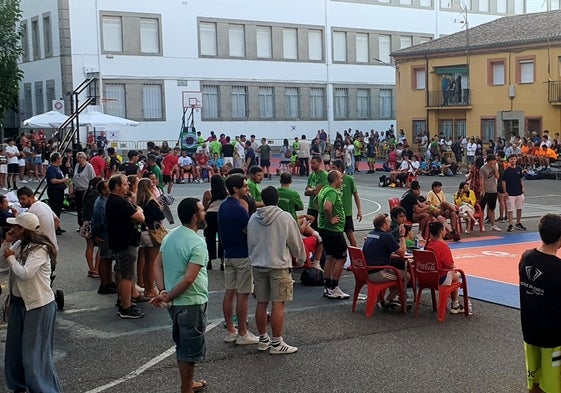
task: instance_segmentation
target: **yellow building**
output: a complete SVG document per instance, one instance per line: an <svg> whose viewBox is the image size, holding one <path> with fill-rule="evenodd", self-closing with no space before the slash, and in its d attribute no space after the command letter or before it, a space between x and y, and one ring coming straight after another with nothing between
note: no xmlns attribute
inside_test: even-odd
<svg viewBox="0 0 561 393"><path fill-rule="evenodd" d="M393 52L396 71L396 110L397 128L402 128L413 141L422 130L427 130L431 136L441 132L447 136L480 136L484 142L497 136L510 137L511 133L522 135L526 132L549 130L551 138L561 130L561 11L551 11L503 18L422 44Z"/></svg>

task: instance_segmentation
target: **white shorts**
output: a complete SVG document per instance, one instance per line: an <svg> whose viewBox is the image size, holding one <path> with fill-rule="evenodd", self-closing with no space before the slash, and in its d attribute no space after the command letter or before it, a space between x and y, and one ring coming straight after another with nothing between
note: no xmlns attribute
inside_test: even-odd
<svg viewBox="0 0 561 393"><path fill-rule="evenodd" d="M230 164L233 166L234 165L234 161L233 157L224 157L224 163L227 164L229 163Z"/></svg>
<svg viewBox="0 0 561 393"><path fill-rule="evenodd" d="M508 212L512 212L515 210L522 210L524 199L524 194L520 194L522 195L514 196L508 196L507 205L507 210Z"/></svg>
<svg viewBox="0 0 561 393"><path fill-rule="evenodd" d="M26 160L24 159L18 159L18 165L21 167L25 167L26 165Z"/></svg>
<svg viewBox="0 0 561 393"><path fill-rule="evenodd" d="M8 173L7 164L1 164L0 167L0 174L6 174Z"/></svg>

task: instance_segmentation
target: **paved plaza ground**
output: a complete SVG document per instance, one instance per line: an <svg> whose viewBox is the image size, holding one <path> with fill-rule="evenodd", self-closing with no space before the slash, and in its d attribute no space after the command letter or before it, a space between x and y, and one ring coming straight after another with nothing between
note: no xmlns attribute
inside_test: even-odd
<svg viewBox="0 0 561 393"><path fill-rule="evenodd" d="M256 347L237 347L223 342L221 303L223 292L223 279L215 260L215 269L209 272L210 297L208 313L207 360L196 369L196 377L208 380L207 392L423 392L525 392L525 368L518 309L473 300L474 316L467 318L462 315L448 315L444 323L438 323L430 307L430 299L425 297L418 317L378 309L370 320L364 316L364 302L359 304L355 313L351 313L351 302L323 299L320 287L304 287L298 281L300 271L295 271L295 300L287 306L284 337L288 343L300 347L296 355L274 356L258 352ZM87 269L83 254L85 242L76 232L76 216L64 212L61 223L68 232L59 238L61 251L54 288L65 290L66 309L58 313L56 337L56 363L64 392L149 392L179 392L177 367L175 361L169 318L166 312L146 304L141 305L146 314L142 320L120 320L116 314L113 296L101 296L96 293L98 282L86 276ZM561 212L560 182L552 179L527 182L523 220L529 232L536 231L536 220L545 212ZM361 223L356 223L359 240L372 228L372 218L378 212L388 212L387 198L400 195L406 190L377 187L379 174L358 173L356 178L365 216ZM463 176L452 177L420 177L422 189L427 192L433 180L442 180L447 198L451 198ZM202 197L207 184L180 184L174 188L176 203L186 196ZM341 282L342 289L352 293L355 278L347 271ZM303 193L306 178L296 177L293 188ZM278 177L263 182L262 187L278 184ZM6 326L0 327L0 341L4 342ZM2 274L0 281L5 290L7 276ZM1 369L0 390L6 389ZM250 330L256 331L254 320L250 317ZM503 232L499 235L508 240L513 235ZM3 342L0 357L3 366ZM250 313L256 304L251 302ZM482 236L475 232L470 237Z"/></svg>

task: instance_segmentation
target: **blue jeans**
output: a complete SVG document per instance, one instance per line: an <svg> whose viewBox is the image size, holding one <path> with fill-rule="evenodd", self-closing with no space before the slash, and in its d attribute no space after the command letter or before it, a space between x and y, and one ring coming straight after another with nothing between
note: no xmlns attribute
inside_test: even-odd
<svg viewBox="0 0 561 393"><path fill-rule="evenodd" d="M54 393L60 393L60 385L58 376L55 369L53 354L56 311L56 305L54 301L42 307L26 311L24 302L22 298L12 296L11 300L5 351L5 373L8 389L13 390L27 388L29 392Z"/></svg>

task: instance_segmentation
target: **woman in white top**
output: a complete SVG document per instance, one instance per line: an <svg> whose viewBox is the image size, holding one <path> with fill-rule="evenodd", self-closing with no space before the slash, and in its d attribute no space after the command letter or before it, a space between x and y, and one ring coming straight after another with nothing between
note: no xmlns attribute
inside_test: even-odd
<svg viewBox="0 0 561 393"><path fill-rule="evenodd" d="M7 223L16 225L6 235L6 240L3 245L3 255L7 260L10 270L9 282L10 300L5 352L5 372L8 389L16 391L25 391L51 393L60 392L60 383L54 366L53 353L56 312L56 305L53 292L50 287L52 270L56 261L56 249L47 237L38 233L39 219L33 213L24 213L15 218L8 218Z"/></svg>
<svg viewBox="0 0 561 393"><path fill-rule="evenodd" d="M216 174L210 178L211 188L204 192L202 200L203 205L206 211L206 215L205 219L208 226L204 230L205 239L209 256L209 262L207 265L207 269L212 269L212 260L218 257L221 261L221 270L224 270L224 253L218 230L218 210L222 202L228 195L228 194L222 175ZM216 241L218 235L218 252L217 254Z"/></svg>

